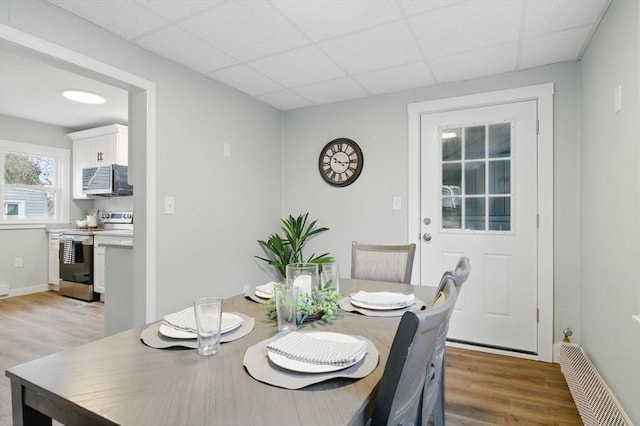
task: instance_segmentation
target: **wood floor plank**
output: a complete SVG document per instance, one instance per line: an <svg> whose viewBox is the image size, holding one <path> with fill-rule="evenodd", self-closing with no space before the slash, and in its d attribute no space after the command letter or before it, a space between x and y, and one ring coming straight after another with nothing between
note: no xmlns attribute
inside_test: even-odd
<svg viewBox="0 0 640 426"><path fill-rule="evenodd" d="M581 425L582 423L563 376L558 365L448 347L446 357L446 418L448 426L529 425ZM11 406L9 381L4 372L6 368L77 346L103 337L103 304L98 302L89 303L64 297L55 292L45 292L0 300L0 426L11 426Z"/></svg>

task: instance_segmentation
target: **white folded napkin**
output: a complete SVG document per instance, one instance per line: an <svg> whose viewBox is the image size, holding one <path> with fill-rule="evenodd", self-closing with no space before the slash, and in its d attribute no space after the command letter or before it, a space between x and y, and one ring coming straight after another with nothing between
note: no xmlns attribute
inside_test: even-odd
<svg viewBox="0 0 640 426"><path fill-rule="evenodd" d="M268 350L284 356L293 360L314 364L335 365L339 366L352 364L361 358L366 349L366 341L360 340L348 342L342 342L334 340L311 337L303 333L294 332L290 332L281 338L271 343L267 346Z"/></svg>
<svg viewBox="0 0 640 426"><path fill-rule="evenodd" d="M415 299L414 294L406 294L391 292L373 292L359 291L356 293L351 295L351 300L357 302L373 306L388 307L395 307L400 308L412 305Z"/></svg>
<svg viewBox="0 0 640 426"><path fill-rule="evenodd" d="M177 330L188 331L188 332L197 333L196 325L195 312L193 307L188 307L178 312L166 315L163 322L166 325Z"/></svg>
<svg viewBox="0 0 640 426"><path fill-rule="evenodd" d="M275 282L268 282L268 283L258 286L256 286L256 290L266 295L274 296L274 288Z"/></svg>

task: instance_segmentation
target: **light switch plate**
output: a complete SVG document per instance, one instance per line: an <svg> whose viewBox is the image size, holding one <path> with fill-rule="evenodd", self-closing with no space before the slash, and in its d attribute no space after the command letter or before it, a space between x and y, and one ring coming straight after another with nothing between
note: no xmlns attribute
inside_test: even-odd
<svg viewBox="0 0 640 426"><path fill-rule="evenodd" d="M394 196L393 199L393 210L402 210L402 204L401 197L399 196Z"/></svg>
<svg viewBox="0 0 640 426"><path fill-rule="evenodd" d="M223 153L224 157L231 157L231 148L229 143L224 143L223 148Z"/></svg>
<svg viewBox="0 0 640 426"><path fill-rule="evenodd" d="M171 196L165 196L164 199L164 213L167 214L175 214L175 198Z"/></svg>
<svg viewBox="0 0 640 426"><path fill-rule="evenodd" d="M618 85L615 90L614 93L614 101L615 103L614 108L614 112L616 113L622 110L622 89L621 85Z"/></svg>

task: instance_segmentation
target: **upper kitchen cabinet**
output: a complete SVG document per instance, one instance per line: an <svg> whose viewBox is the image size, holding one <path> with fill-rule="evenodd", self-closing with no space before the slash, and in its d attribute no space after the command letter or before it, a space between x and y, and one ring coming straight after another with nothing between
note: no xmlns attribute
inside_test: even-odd
<svg viewBox="0 0 640 426"><path fill-rule="evenodd" d="M72 170L73 182L73 199L87 199L86 195L82 193L82 169L88 167L112 164L128 165L128 130L127 126L115 124L71 133L67 135L73 142L72 152L73 162Z"/></svg>

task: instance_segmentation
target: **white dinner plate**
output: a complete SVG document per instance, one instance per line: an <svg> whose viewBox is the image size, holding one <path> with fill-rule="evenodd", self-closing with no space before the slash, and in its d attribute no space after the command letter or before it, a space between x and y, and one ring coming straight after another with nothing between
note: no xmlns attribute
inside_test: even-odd
<svg viewBox="0 0 640 426"><path fill-rule="evenodd" d="M356 301L350 298L350 303L355 306L358 307L373 310L391 310L404 309L413 305L415 301L408 303L403 306L385 306L381 305L369 304L364 302Z"/></svg>
<svg viewBox="0 0 640 426"><path fill-rule="evenodd" d="M255 295L261 298L267 299L271 299L274 295L274 282L268 282L268 283L258 286L256 286L255 291L254 290Z"/></svg>
<svg viewBox="0 0 640 426"><path fill-rule="evenodd" d="M361 356L353 362L349 364L343 365L315 364L291 359L283 355L268 351L267 355L270 361L283 368L293 371L307 373L323 373L336 371L348 368L358 363L363 359L367 352L365 349ZM345 334L329 332L315 332L311 333L306 333L306 336L326 340L331 340L339 342L357 342L359 339Z"/></svg>
<svg viewBox="0 0 640 426"><path fill-rule="evenodd" d="M256 288L254 292L256 296L265 299L271 299L273 296L273 294L269 294L261 291Z"/></svg>
<svg viewBox="0 0 640 426"><path fill-rule="evenodd" d="M229 313L223 312L221 320L221 334L227 333L236 329L242 325L243 319L237 315ZM162 323L159 329L160 333L167 337L179 339L193 339L197 338L197 334L187 331L179 330Z"/></svg>

